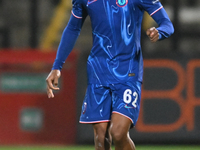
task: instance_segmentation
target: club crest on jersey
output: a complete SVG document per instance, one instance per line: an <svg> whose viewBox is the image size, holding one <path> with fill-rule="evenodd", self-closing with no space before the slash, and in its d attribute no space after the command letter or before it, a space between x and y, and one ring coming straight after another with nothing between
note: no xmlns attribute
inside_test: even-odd
<svg viewBox="0 0 200 150"><path fill-rule="evenodd" d="M120 7L124 7L128 4L128 0L116 0L116 4Z"/></svg>

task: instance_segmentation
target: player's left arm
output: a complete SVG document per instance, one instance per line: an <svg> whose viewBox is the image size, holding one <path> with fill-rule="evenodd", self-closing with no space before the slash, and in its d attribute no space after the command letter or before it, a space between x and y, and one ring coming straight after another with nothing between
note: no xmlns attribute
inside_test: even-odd
<svg viewBox="0 0 200 150"><path fill-rule="evenodd" d="M158 28L153 29L151 28L149 29L155 31L155 29L157 30L159 35L158 40L162 40L169 37L174 33L174 29L173 25L168 16L164 8L162 6L162 8L150 16L156 21L157 25L158 23ZM151 39L151 34L152 34L150 30L150 37ZM152 40L155 41L155 39ZM148 29L147 32L148 34Z"/></svg>
<svg viewBox="0 0 200 150"><path fill-rule="evenodd" d="M153 27L147 30L146 33L149 37L152 42L156 42L156 41L164 39L169 37L174 33L174 29L173 25L166 12L164 8L160 2L158 1L160 0L143 0L141 3L142 8L149 13L150 16L155 20L158 25L158 28Z"/></svg>

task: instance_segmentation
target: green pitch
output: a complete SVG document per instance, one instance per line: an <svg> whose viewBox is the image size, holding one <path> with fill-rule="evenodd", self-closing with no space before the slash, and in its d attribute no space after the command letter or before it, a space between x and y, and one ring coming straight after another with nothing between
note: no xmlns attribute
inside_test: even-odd
<svg viewBox="0 0 200 150"><path fill-rule="evenodd" d="M94 147L92 146L68 146L64 147L56 146L40 146L42 147L36 146L15 146L17 147L11 146L0 146L0 150L94 150ZM165 145L161 146L154 146L150 145L152 146L136 146L137 150L200 150L200 146L191 146L187 145L186 147L186 145L178 146ZM114 150L114 148L112 149Z"/></svg>

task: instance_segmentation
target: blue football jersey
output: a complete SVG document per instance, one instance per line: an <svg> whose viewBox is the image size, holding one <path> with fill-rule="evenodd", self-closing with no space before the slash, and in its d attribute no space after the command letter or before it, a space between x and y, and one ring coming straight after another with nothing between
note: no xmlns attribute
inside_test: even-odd
<svg viewBox="0 0 200 150"><path fill-rule="evenodd" d="M147 11L159 25L158 30L160 35L159 38L162 39L170 36L173 32L173 26L164 9L159 0L72 0L73 7L72 11L72 15L67 28L65 30L58 50L57 57L53 69L60 69L66 58L63 58L62 50L66 57L71 50L78 35L81 27L86 17L89 16L91 20L93 39L93 46L87 61L88 83L96 84L105 85L116 83L121 83L131 81L138 81L142 82L143 74L143 60L140 41L141 37L141 27L143 16L144 11ZM74 40L70 43L68 47L66 43L70 40ZM71 36L75 35L74 38Z"/></svg>

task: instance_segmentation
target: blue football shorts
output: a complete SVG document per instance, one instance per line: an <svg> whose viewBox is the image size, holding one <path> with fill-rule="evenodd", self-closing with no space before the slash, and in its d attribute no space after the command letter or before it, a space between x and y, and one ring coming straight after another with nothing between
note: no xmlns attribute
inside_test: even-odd
<svg viewBox="0 0 200 150"><path fill-rule="evenodd" d="M83 102L81 115L80 118L80 123L95 123L108 122L112 119L111 118L112 113L116 113L124 116L131 120L134 126L135 125L138 119L140 107L141 93L141 82L133 81L135 82L130 82L113 84L106 86L93 84L89 84L87 88L86 94Z"/></svg>

